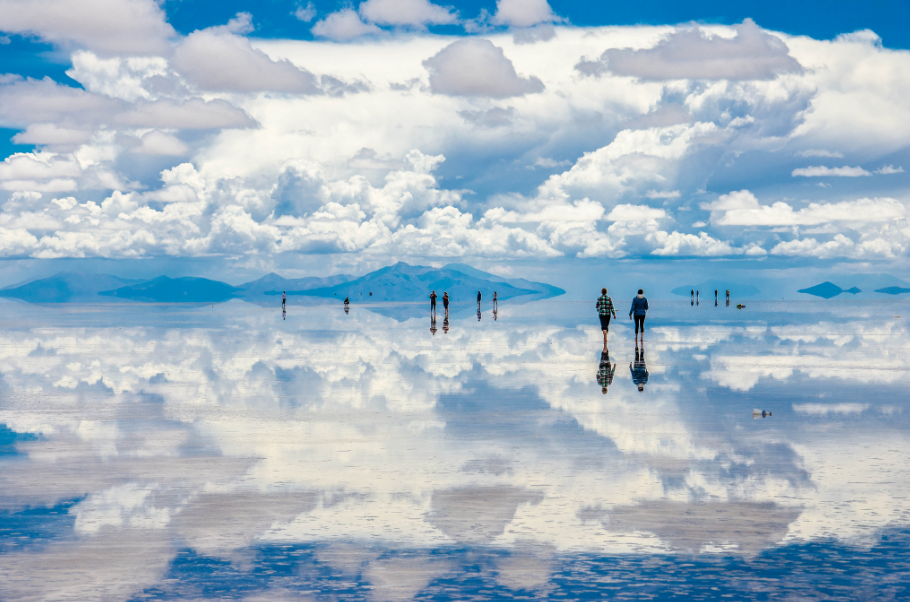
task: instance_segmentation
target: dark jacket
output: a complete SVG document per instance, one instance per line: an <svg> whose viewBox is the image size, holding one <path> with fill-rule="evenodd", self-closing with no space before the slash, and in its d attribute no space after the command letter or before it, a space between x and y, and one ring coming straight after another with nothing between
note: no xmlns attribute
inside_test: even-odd
<svg viewBox="0 0 910 602"><path fill-rule="evenodd" d="M629 316L632 316L633 314L639 316L645 316L649 307L648 302L646 298L640 298L637 296L633 298Z"/></svg>

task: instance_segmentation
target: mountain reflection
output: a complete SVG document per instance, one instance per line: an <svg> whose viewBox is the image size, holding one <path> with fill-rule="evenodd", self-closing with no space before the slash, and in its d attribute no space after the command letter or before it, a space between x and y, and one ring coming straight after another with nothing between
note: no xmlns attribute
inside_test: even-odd
<svg viewBox="0 0 910 602"><path fill-rule="evenodd" d="M275 546L298 546L306 557L371 584L377 599L409 599L461 570L457 561L437 550L484 549L486 569L500 588L545 592L562 559L588 554L735 554L749 561L765 550L833 538L846 545L874 545L882 529L906 526L908 474L904 459L910 450L903 410L910 359L904 322L856 319L775 325L764 322L655 325L648 332L648 354L633 345L630 328L610 330L610 349L595 354L602 336L597 326L565 326L511 314L495 321L444 320L442 337L421 318L400 323L373 313L302 307L286 322L243 304L221 317L190 319L180 327L156 326L174 321L151 316L144 325L117 325L118 316L90 321L75 314L46 326L26 316L1 334L0 422L15 438L0 459L0 511L10 518L44 507L65 517L40 544L0 547L0 599L57 597L126 599L152 588L193 558L209 558L244 571ZM52 577L65 565L80 575L64 585ZM774 420L752 421L753 406L773 410ZM617 372L611 356L630 359L630 373Z"/></svg>

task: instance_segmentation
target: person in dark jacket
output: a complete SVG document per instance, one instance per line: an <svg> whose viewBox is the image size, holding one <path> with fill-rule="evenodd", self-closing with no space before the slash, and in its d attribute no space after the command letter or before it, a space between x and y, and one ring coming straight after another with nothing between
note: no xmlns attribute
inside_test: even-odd
<svg viewBox="0 0 910 602"><path fill-rule="evenodd" d="M643 392L644 386L648 382L649 374L645 360L643 343L641 349L636 344L634 362L629 364L633 382L637 387L639 392Z"/></svg>
<svg viewBox="0 0 910 602"><path fill-rule="evenodd" d="M644 321L649 307L648 302L643 293L643 289L639 289L637 296L633 298L629 316L631 320L634 319L635 327L635 335L638 339L639 330L641 333L641 340L643 346Z"/></svg>

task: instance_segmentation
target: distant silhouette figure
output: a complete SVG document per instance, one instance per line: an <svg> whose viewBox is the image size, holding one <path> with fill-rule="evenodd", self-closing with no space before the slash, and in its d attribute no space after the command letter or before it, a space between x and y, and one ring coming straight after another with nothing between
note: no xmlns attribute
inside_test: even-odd
<svg viewBox="0 0 910 602"><path fill-rule="evenodd" d="M347 296L344 300L344 307L346 314L349 310L349 306L350 302L348 297Z"/></svg>
<svg viewBox="0 0 910 602"><path fill-rule="evenodd" d="M606 348L610 321L611 317L615 319L615 309L612 300L607 294L607 288L603 287L601 292L603 294L597 299L596 308L598 312L601 328L604 340L604 345Z"/></svg>
<svg viewBox="0 0 910 602"><path fill-rule="evenodd" d="M726 306L729 307L730 305L730 291L728 290L726 290Z"/></svg>
<svg viewBox="0 0 910 602"><path fill-rule="evenodd" d="M369 296L372 296L373 295L372 292L369 292Z"/></svg>
<svg viewBox="0 0 910 602"><path fill-rule="evenodd" d="M284 310L286 303L286 291L283 291L282 296L282 309Z"/></svg>
<svg viewBox="0 0 910 602"><path fill-rule="evenodd" d="M694 306L695 300L695 293L694 289L691 289L690 292L691 299L690 301L690 305L693 306Z"/></svg>
<svg viewBox="0 0 910 602"><path fill-rule="evenodd" d="M434 337L437 331L437 330L435 314L431 314L431 323L430 332Z"/></svg>
<svg viewBox="0 0 910 602"><path fill-rule="evenodd" d="M434 289L431 293L430 297L431 305L431 313L434 317L434 321L435 320L436 308L437 299L437 295Z"/></svg>
<svg viewBox="0 0 910 602"><path fill-rule="evenodd" d="M634 318L636 340L640 329L641 333L642 346L643 344L644 324L646 315L649 308L648 302L643 293L643 289L639 289L638 294L632 301L632 303L629 315L630 319Z"/></svg>
<svg viewBox="0 0 910 602"><path fill-rule="evenodd" d="M447 317L444 319L443 326L443 330L444 334L447 334L449 330L449 321Z"/></svg>
<svg viewBox="0 0 910 602"><path fill-rule="evenodd" d="M715 307L719 306L718 305L718 291L719 290L715 289Z"/></svg>
<svg viewBox="0 0 910 602"><path fill-rule="evenodd" d="M612 384L616 368L616 364L611 364L609 357L609 352L606 347L602 350L597 376L597 382L602 388L602 394L606 395L608 391L608 387Z"/></svg>
<svg viewBox="0 0 910 602"><path fill-rule="evenodd" d="M482 291L478 291L477 295L477 299L478 309L480 309L482 297L481 292Z"/></svg>
<svg viewBox="0 0 910 602"><path fill-rule="evenodd" d="M494 313L498 310L498 293L494 290L493 301L492 299Z"/></svg>
<svg viewBox="0 0 910 602"><path fill-rule="evenodd" d="M696 305L697 307L700 303L699 298L699 292L700 291L696 290Z"/></svg>
<svg viewBox="0 0 910 602"><path fill-rule="evenodd" d="M447 292L444 292L443 298L443 302L445 319L446 321L448 320L449 310L449 297Z"/></svg>
<svg viewBox="0 0 910 602"><path fill-rule="evenodd" d="M645 361L645 355L643 345L643 343L640 350L637 344L635 350L635 357L634 362L630 363L630 369L633 381L637 386L638 389L641 393L648 381L649 375Z"/></svg>

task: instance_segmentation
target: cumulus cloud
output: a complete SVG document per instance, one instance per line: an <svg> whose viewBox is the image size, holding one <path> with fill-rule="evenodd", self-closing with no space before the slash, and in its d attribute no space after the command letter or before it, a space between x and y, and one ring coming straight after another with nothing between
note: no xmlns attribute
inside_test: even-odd
<svg viewBox="0 0 910 602"><path fill-rule="evenodd" d="M658 246L650 253L660 256L719 256L739 254L743 251L734 248L729 242L717 240L703 231L696 235L675 232L670 233L659 231L648 235L646 240Z"/></svg>
<svg viewBox="0 0 910 602"><path fill-rule="evenodd" d="M586 75L600 75L609 72L615 75L637 77L644 80L692 79L721 80L768 80L787 73L799 73L803 69L791 55L785 43L779 38L764 31L750 19L745 19L740 25L732 26L736 36L728 38L717 35L712 36L698 26L678 29L669 34L653 48L636 50L630 49L608 49L595 61L583 60L576 65L577 70Z"/></svg>
<svg viewBox="0 0 910 602"><path fill-rule="evenodd" d="M477 38L468 38L459 40L442 49L439 53L423 62L429 73L430 88L434 93L455 96L476 96L496 98L504 98L536 93L544 91L544 84L535 76L523 77L518 75L513 64L505 55L502 49L496 46L489 40Z"/></svg>
<svg viewBox="0 0 910 602"><path fill-rule="evenodd" d="M812 166L810 167L794 169L791 174L794 177L800 176L805 177L826 177L830 176L841 177L855 177L868 176L872 175L870 172L860 167L852 167L846 166L842 167L830 168L826 166Z"/></svg>
<svg viewBox="0 0 910 602"><path fill-rule="evenodd" d="M886 175L901 173L904 173L904 169L900 166L895 168L894 166L889 164L890 165L886 165L879 169L874 171L875 174Z"/></svg>
<svg viewBox="0 0 910 602"><path fill-rule="evenodd" d="M430 24L434 25L451 24L457 22L458 16L449 9L432 3L427 0L367 0L359 6L359 13L368 21L382 25L423 27Z"/></svg>
<svg viewBox="0 0 910 602"><path fill-rule="evenodd" d="M65 0L1 0L0 5L0 30L25 35L34 34L49 42L65 45L73 45L90 49L104 54L147 55L168 53L168 39L176 37L176 32L166 21L165 14L159 3L152 0L87 0L79 2L72 2Z"/></svg>
<svg viewBox="0 0 910 602"><path fill-rule="evenodd" d="M492 19L495 24L526 28L543 23L551 23L561 21L561 18L556 15L546 0L497 0L497 9Z"/></svg>
<svg viewBox="0 0 910 602"><path fill-rule="evenodd" d="M879 223L907 217L908 210L905 204L891 198L862 199L832 203L809 203L806 207L796 210L788 203L781 201L768 205L761 205L756 197L748 189L722 195L714 202L701 204L702 209L711 211L711 224L723 226L800 226L825 224L835 222L847 222L852 225L868 223Z"/></svg>
<svg viewBox="0 0 910 602"><path fill-rule="evenodd" d="M311 31L314 35L337 41L345 41L366 35L382 33L381 29L373 24L364 22L354 10L347 8L327 15L323 20L316 23Z"/></svg>
<svg viewBox="0 0 910 602"><path fill-rule="evenodd" d="M293 13L296 18L301 21L306 22L312 21L316 15L316 9L312 2L307 2L307 6L298 5Z"/></svg>
<svg viewBox="0 0 910 602"><path fill-rule="evenodd" d="M190 84L202 90L213 91L242 92L268 91L300 93L318 93L316 78L309 72L296 66L287 60L274 61L263 52L253 48L248 39L230 32L217 28L193 32L175 49L170 63Z"/></svg>
<svg viewBox="0 0 910 602"><path fill-rule="evenodd" d="M140 144L130 149L130 152L134 153L151 155L180 156L187 154L189 149L187 145L175 136L156 130L147 133L141 137Z"/></svg>

